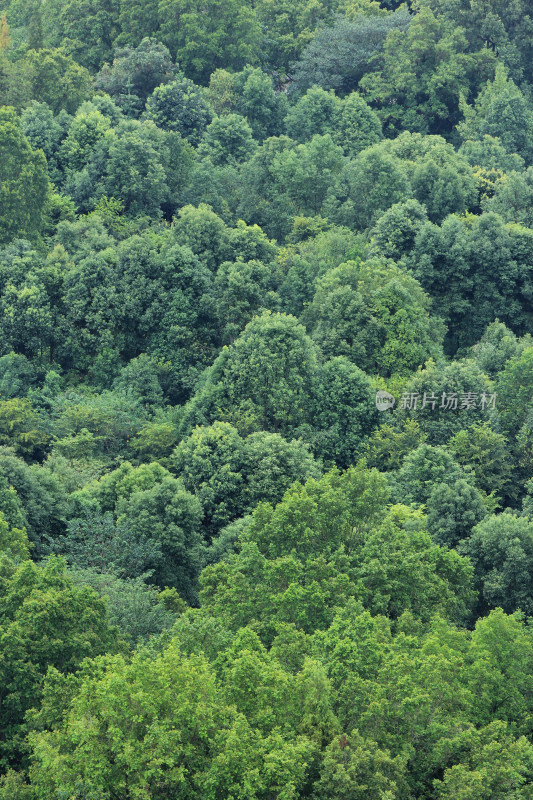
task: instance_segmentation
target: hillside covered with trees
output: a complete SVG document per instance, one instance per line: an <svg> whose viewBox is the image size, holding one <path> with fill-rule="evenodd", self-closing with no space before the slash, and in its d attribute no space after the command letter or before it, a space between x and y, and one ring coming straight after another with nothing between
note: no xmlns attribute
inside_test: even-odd
<svg viewBox="0 0 533 800"><path fill-rule="evenodd" d="M530 0L177 0L4 0L0 7L0 800L532 800L533 787L533 6Z"/></svg>

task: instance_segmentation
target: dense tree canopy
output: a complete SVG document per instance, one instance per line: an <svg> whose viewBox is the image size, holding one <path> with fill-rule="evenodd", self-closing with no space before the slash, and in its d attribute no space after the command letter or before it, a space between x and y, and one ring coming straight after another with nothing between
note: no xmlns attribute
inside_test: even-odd
<svg viewBox="0 0 533 800"><path fill-rule="evenodd" d="M315 84L325 89L334 89L344 93L354 90L357 86L359 81L369 69L374 58L382 53L387 38L391 31L408 29L410 22L409 14L403 9L392 14L382 15L367 15L363 13L356 15L352 20L340 17L330 26L319 29L317 33L303 53L299 62L295 65L294 77L298 90L307 89Z"/></svg>
<svg viewBox="0 0 533 800"><path fill-rule="evenodd" d="M532 800L533 784L533 17L530 0L8 0L0 9L0 800Z"/></svg>
<svg viewBox="0 0 533 800"><path fill-rule="evenodd" d="M0 191L0 239L4 244L16 237L24 237L33 240L41 231L49 190L49 184L46 168L46 162L42 151L34 151L25 137L13 109L6 108L0 111L0 146L2 150L2 163L0 169L1 186Z"/></svg>
<svg viewBox="0 0 533 800"><path fill-rule="evenodd" d="M461 28L441 17L436 17L429 8L423 8L413 19L407 30L400 28L387 37L384 44L383 65L380 71L367 73L361 80L361 86L369 98L376 103L386 131L397 133L404 129L434 134L448 134L460 118L458 101L461 92L468 94L481 80L491 78L494 70L494 59L490 50L480 48L478 52L469 52L468 44Z"/></svg>

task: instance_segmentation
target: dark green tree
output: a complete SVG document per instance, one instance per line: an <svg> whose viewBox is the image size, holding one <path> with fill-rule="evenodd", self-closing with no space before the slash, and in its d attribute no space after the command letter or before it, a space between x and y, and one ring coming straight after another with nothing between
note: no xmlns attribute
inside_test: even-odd
<svg viewBox="0 0 533 800"><path fill-rule="evenodd" d="M27 54L25 60L29 70L31 84L31 99L40 102L46 102L55 113L63 110L70 114L74 113L77 107L92 94L92 80L88 70L75 61L71 54L60 48L49 48L37 50L30 50Z"/></svg>
<svg viewBox="0 0 533 800"><path fill-rule="evenodd" d="M284 314L265 312L253 319L230 347L225 347L200 382L199 388L185 412L182 425L187 434L195 424L210 424L217 419L230 422L242 433L264 430L290 437L309 421L310 407L309 401L317 368L317 352L313 343L295 318Z"/></svg>
<svg viewBox="0 0 533 800"><path fill-rule="evenodd" d="M63 37L78 62L92 71L98 70L111 55L114 41L119 32L119 23L120 5L119 0L68 0L63 6L59 17L62 28Z"/></svg>
<svg viewBox="0 0 533 800"><path fill-rule="evenodd" d="M530 229L533 227L533 215L531 211L533 200L533 167L529 167L526 171L512 171L507 174L498 174L494 184L493 196L484 198L482 202L483 209L487 211L493 211L502 217L507 223L517 223L525 226Z"/></svg>
<svg viewBox="0 0 533 800"><path fill-rule="evenodd" d="M449 483L436 483L433 487L426 503L428 517L427 526L434 540L442 546L453 547L470 535L472 528L486 516L486 509L479 491L463 478Z"/></svg>
<svg viewBox="0 0 533 800"><path fill-rule="evenodd" d="M483 47L476 52L470 52L464 32L443 17L435 16L430 8L422 8L413 18L409 27L391 31L384 44L383 65L377 72L369 72L362 78L360 85L365 97L374 104L382 120L385 134L393 135L405 130L449 136L460 118L459 98L461 93L475 92L482 82L493 77L495 62L494 53Z"/></svg>
<svg viewBox="0 0 533 800"><path fill-rule="evenodd" d="M270 306L275 309L279 304L279 299L273 290L273 270L258 260L249 261L225 262L219 268L214 283L214 289L218 313L225 343L232 343L252 317L259 309Z"/></svg>
<svg viewBox="0 0 533 800"><path fill-rule="evenodd" d="M216 166L228 164L237 164L247 160L251 157L255 149L255 143L252 137L252 131L246 119L238 114L229 114L222 117L215 117L207 127L198 153L205 156Z"/></svg>
<svg viewBox="0 0 533 800"><path fill-rule="evenodd" d="M356 463L362 454L364 441L378 424L378 414L375 403L375 386L368 376L358 367L342 355L326 361L319 369L312 402L312 428L311 439L314 452L328 463L338 465L342 468L348 467Z"/></svg>
<svg viewBox="0 0 533 800"><path fill-rule="evenodd" d="M532 73L531 66L531 33L533 29L533 23L530 6L524 0L508 3L501 0L489 0L482 2L475 0L422 0L421 5L428 5L439 15L464 30L470 49L475 51L483 47L498 54L499 58L510 69L513 80L531 82Z"/></svg>
<svg viewBox="0 0 533 800"><path fill-rule="evenodd" d="M158 0L139 0L121 0L120 7L119 20L120 32L116 40L118 44L135 46L139 45L144 38L148 37L152 38L158 31L159 25Z"/></svg>
<svg viewBox="0 0 533 800"><path fill-rule="evenodd" d="M497 390L487 377L472 360L456 360L449 363L441 360L435 362L430 359L424 367L413 374L403 386L403 392L398 392L397 401L392 416L394 423L399 427L408 419L415 419L431 445L445 445L458 432L483 423L490 423L495 429L499 428L501 407Z"/></svg>
<svg viewBox="0 0 533 800"><path fill-rule="evenodd" d="M196 208L190 205L183 206L174 220L172 229L176 240L179 244L188 246L192 251L214 273L222 263L227 260L230 255L228 240L228 230L222 219L206 204L201 204Z"/></svg>
<svg viewBox="0 0 533 800"><path fill-rule="evenodd" d="M474 565L476 577L480 592L478 614L485 614L488 609L498 607L511 614L518 609L529 615L533 607L533 598L531 588L531 572L533 568L533 522L527 517L521 517L508 513L488 517L477 525L468 539L461 544L460 549L463 554L468 555Z"/></svg>
<svg viewBox="0 0 533 800"><path fill-rule="evenodd" d="M343 103L335 94L333 90L326 91L318 86L313 86L289 109L285 121L286 133L293 139L300 142L304 142L311 139L314 135L335 134L337 129Z"/></svg>
<svg viewBox="0 0 533 800"><path fill-rule="evenodd" d="M447 347L453 352L460 346L471 345L480 339L488 324L497 318L508 325L516 334L523 334L529 330L527 310L530 300L529 253L533 243L533 236L528 230L506 223L496 214L487 213L469 220L453 216L448 217L440 227L428 222L421 228L407 262L424 288L438 303L440 312L449 326Z"/></svg>
<svg viewBox="0 0 533 800"><path fill-rule="evenodd" d="M146 106L146 118L150 119L163 129L176 131L194 145L198 144L204 132L212 117L204 93L191 81L183 76L177 76L173 83L165 83L157 87L148 99Z"/></svg>
<svg viewBox="0 0 533 800"><path fill-rule="evenodd" d="M326 357L337 355L346 356L366 372L389 376L393 374L408 374L432 356L438 356L442 326L429 316L429 300L416 283L393 263L375 258L363 263L348 262L327 273L317 281L317 289L312 302L303 314L315 340Z"/></svg>
<svg viewBox="0 0 533 800"><path fill-rule="evenodd" d="M382 127L379 117L358 92L352 92L345 97L332 133L335 142L342 147L346 155L351 157L356 156L359 152L376 143L382 138Z"/></svg>
<svg viewBox="0 0 533 800"><path fill-rule="evenodd" d="M43 224L44 211L50 190L46 167L46 160L42 151L34 151L23 133L14 109L2 108L0 112L0 148L2 152L2 159L0 167L0 242L5 243L16 237L35 239L40 234Z"/></svg>
<svg viewBox="0 0 533 800"><path fill-rule="evenodd" d="M406 173L401 161L397 158L385 152L377 145L361 152L344 166L337 182L331 189L324 206L324 213L339 225L343 225L353 230L363 230L369 227L392 205L408 199L413 193Z"/></svg>
<svg viewBox="0 0 533 800"><path fill-rule="evenodd" d="M356 90L359 80L374 67L374 59L382 53L387 37L391 31L397 29L404 31L409 28L410 18L407 10L403 9L394 13L386 15L370 16L360 14L349 20L341 16L329 27L323 27L311 41L294 67L292 73L298 90L303 91L317 85L327 90L334 89L344 94Z"/></svg>
<svg viewBox="0 0 533 800"><path fill-rule="evenodd" d="M310 452L308 446L299 440L288 441L278 434L261 431L242 438L236 429L227 423L215 422L211 427L198 427L177 446L172 457L173 466L186 488L198 497L204 510L204 525L209 535L213 535L230 522L249 513L261 501L276 502L281 499L284 491L296 480L302 481L311 476L318 477L319 469Z"/></svg>
<svg viewBox="0 0 533 800"><path fill-rule="evenodd" d="M508 72L501 63L496 70L494 80L488 82L477 97L473 107L463 104L464 121L459 123L457 127L464 141L481 139L486 135L498 137L508 153L517 153L523 157L527 164L531 164L533 157L533 149L531 145L531 136L533 132L533 109L513 80L508 77Z"/></svg>
<svg viewBox="0 0 533 800"><path fill-rule="evenodd" d="M96 77L96 86L111 96L119 106L129 115L136 116L142 111L147 100L157 87L169 83L175 75L176 68L171 59L169 50L155 39L144 37L136 47L129 45L115 50L113 61L103 65Z"/></svg>
<svg viewBox="0 0 533 800"><path fill-rule="evenodd" d="M42 694L42 681L48 669L53 668L67 674L73 672L85 658L115 652L118 646L116 629L110 627L103 601L90 589L75 586L66 571L64 562L53 558L42 568L27 560L18 567L3 559L0 595L0 627L3 644L2 663L0 667L2 694L0 753L2 767L19 766L26 750L24 741L27 730L24 720L25 712L39 704Z"/></svg>
<svg viewBox="0 0 533 800"><path fill-rule="evenodd" d="M260 33L258 21L250 5L239 3L234 0L207 0L201 8L190 0L161 0L159 5L160 33L161 40L166 44L187 76L198 83L206 85L212 72L219 67L241 70L246 64L257 64L259 59Z"/></svg>
<svg viewBox="0 0 533 800"><path fill-rule="evenodd" d="M391 206L376 222L370 233L371 239L371 250L376 252L385 257L398 261L410 252L414 245L417 236L427 219L427 210L417 200L411 199Z"/></svg>

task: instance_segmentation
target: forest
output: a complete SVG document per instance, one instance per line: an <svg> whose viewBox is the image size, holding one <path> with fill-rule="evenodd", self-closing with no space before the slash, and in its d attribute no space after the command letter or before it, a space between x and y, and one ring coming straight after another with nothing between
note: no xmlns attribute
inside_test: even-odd
<svg viewBox="0 0 533 800"><path fill-rule="evenodd" d="M103 0L0 0L0 800L533 800L533 3L529 0Z"/></svg>

